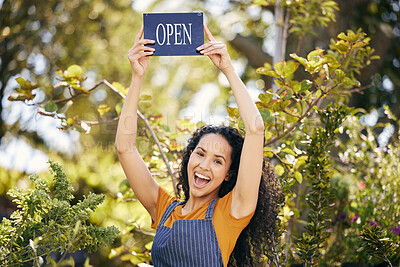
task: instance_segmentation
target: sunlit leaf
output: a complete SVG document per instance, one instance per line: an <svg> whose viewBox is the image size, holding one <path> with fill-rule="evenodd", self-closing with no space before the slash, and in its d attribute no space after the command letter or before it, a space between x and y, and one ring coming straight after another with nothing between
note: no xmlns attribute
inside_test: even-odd
<svg viewBox="0 0 400 267"><path fill-rule="evenodd" d="M340 53L344 54L348 52L350 48L350 46L348 42L343 40L340 40L336 42L335 47Z"/></svg>
<svg viewBox="0 0 400 267"><path fill-rule="evenodd" d="M68 77L76 77L80 76L84 73L82 69L79 65L72 65L68 67L65 74Z"/></svg>
<svg viewBox="0 0 400 267"><path fill-rule="evenodd" d="M257 68L256 72L259 74L260 74L272 77L278 78L280 77L279 74L277 74L274 70L270 69L266 69L263 67L259 67L261 68Z"/></svg>
<svg viewBox="0 0 400 267"><path fill-rule="evenodd" d="M228 115L232 118L238 118L240 116L239 111L237 108L232 108L227 106L226 109L228 113Z"/></svg>
<svg viewBox="0 0 400 267"><path fill-rule="evenodd" d="M99 105L97 109L97 110L101 117L103 117L103 115L110 111L111 108L107 105L105 104L101 104L103 105Z"/></svg>
<svg viewBox="0 0 400 267"><path fill-rule="evenodd" d="M119 91L125 95L127 95L128 91L128 88L126 88L121 84L118 82L113 82L112 85L114 87Z"/></svg>
<svg viewBox="0 0 400 267"><path fill-rule="evenodd" d="M295 171L294 175L297 182L301 184L303 180L303 177L301 173L297 171Z"/></svg>
<svg viewBox="0 0 400 267"><path fill-rule="evenodd" d="M310 52L307 56L307 60L310 61L316 61L316 59L315 58L320 56L324 51L323 49L316 49L318 50L314 50Z"/></svg>
<svg viewBox="0 0 400 267"><path fill-rule="evenodd" d="M296 154L293 150L288 147L284 147L286 148L281 149L281 152L287 153L292 155L295 156L296 156Z"/></svg>
<svg viewBox="0 0 400 267"><path fill-rule="evenodd" d="M118 116L121 114L122 108L123 107L123 103L119 103L115 106L115 110Z"/></svg>
<svg viewBox="0 0 400 267"><path fill-rule="evenodd" d="M276 165L274 169L277 175L281 176L285 172L284 167L280 165Z"/></svg>

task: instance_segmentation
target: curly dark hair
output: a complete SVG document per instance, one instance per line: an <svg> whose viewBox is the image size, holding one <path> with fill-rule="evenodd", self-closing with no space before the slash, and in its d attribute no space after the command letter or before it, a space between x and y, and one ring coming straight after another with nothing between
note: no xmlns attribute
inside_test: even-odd
<svg viewBox="0 0 400 267"><path fill-rule="evenodd" d="M248 226L242 231L230 256L228 266L254 266L259 264L263 259L264 255L268 256L273 249L274 244L278 238L278 233L276 227L278 220L278 207L283 201L283 197L280 185L270 165L264 159L263 164L263 170L259 188L258 200L255 212ZM232 162L229 171L230 179L222 183L218 196L222 198L233 189L236 184L240 160L244 139L238 130L232 127L226 126L221 126L205 125L195 131L189 140L188 144L183 153L183 157L180 169L179 181L177 185L178 192L183 192L186 200L189 198L189 189L187 168L191 151L193 151L203 136L210 133L218 134L224 137L228 142L232 148L232 152L231 156Z"/></svg>

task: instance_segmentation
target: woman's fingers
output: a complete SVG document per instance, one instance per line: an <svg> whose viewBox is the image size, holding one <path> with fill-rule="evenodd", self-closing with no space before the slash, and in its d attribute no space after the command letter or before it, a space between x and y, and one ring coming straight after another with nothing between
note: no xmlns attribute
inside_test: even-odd
<svg viewBox="0 0 400 267"><path fill-rule="evenodd" d="M196 49L201 51L200 52L200 53L205 55L208 54L213 51L217 50L221 50L221 52L226 51L226 45L222 43L219 42L213 43L210 42L203 45Z"/></svg>
<svg viewBox="0 0 400 267"><path fill-rule="evenodd" d="M146 56L151 55L155 52L152 51L142 51L144 52L140 52L130 55L129 54L129 58L132 62L136 61L141 58Z"/></svg>
<svg viewBox="0 0 400 267"><path fill-rule="evenodd" d="M155 49L151 47L147 46L144 45L148 44L152 44L155 42L151 40L143 40L137 43L137 45L134 45L129 51L129 52L131 51L135 51L139 50L148 49L154 51Z"/></svg>
<svg viewBox="0 0 400 267"><path fill-rule="evenodd" d="M143 24L142 26L135 38L135 43L136 43L142 38L144 31Z"/></svg>
<svg viewBox="0 0 400 267"><path fill-rule="evenodd" d="M209 30L206 24L204 23L203 25L206 36L207 37L209 41L213 42L217 41L215 39Z"/></svg>
<svg viewBox="0 0 400 267"><path fill-rule="evenodd" d="M225 45L224 43L220 42L209 42L207 43L206 43L196 48L199 51L201 51L206 49L212 46L219 45Z"/></svg>
<svg viewBox="0 0 400 267"><path fill-rule="evenodd" d="M143 46L139 46L135 48L133 48L130 50L129 51L128 56L131 60L135 60L139 58L145 54L146 55L150 55L154 53L155 49L150 47ZM141 55L139 57L135 56L137 55Z"/></svg>
<svg viewBox="0 0 400 267"><path fill-rule="evenodd" d="M131 49L133 49L139 46L143 46L147 44L153 44L156 42L153 40L147 39L144 39L136 41L135 42Z"/></svg>

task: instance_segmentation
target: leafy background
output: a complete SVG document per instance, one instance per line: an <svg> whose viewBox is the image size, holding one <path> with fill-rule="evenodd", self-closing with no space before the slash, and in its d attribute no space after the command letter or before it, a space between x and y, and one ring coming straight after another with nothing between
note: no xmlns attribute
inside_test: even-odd
<svg viewBox="0 0 400 267"><path fill-rule="evenodd" d="M274 42L274 1L105 1L101 0L85 1L78 0L66 1L4 1L0 2L0 91L2 98L0 105L0 211L6 218L17 208L5 192L14 187L26 189L32 186L27 174L35 173L48 178L46 160L51 159L62 165L74 188L75 202L92 192L107 194L106 201L89 217L92 223L102 226L115 225L122 233L111 246L103 247L95 254L90 254L90 265L99 266L112 264L129 265L149 261L149 250L154 233L150 227L150 218L130 190L117 159L114 147L117 114L121 103L121 96L113 92L107 84L102 83L89 93L73 98L73 105L67 100L74 93L94 88L100 80L106 79L120 92L124 93L130 82L130 68L126 55L142 22L142 12L174 12L204 10L208 26L217 38L226 42L237 70L262 110L262 102L269 103L269 89L273 86L270 68L279 74L273 60L276 49ZM338 138L328 150L330 186L335 205L330 213L327 231L330 235L321 251L324 256L318 263L334 267L346 262L373 264L386 260L372 258L365 251L353 252L363 246L359 236L366 224L381 226L393 241L398 242L399 230L398 180L399 137L400 55L399 1L379 0L336 1L338 9L328 0L322 16L320 1L281 1L291 16L289 32L284 59L289 60L304 58L317 47L328 51L332 38L337 39L337 35L350 29L356 34L359 28L371 39L369 44L380 58L348 76L360 82L362 90L325 97L319 105L322 109L330 102L335 101L355 108L352 114L337 129ZM205 57L156 57L151 59L151 65L145 78L140 109L155 130L173 170L178 167L180 151L189 133L203 121L207 123L233 123L240 127L240 120L235 114L235 104L225 80ZM310 209L305 198L311 187L311 179L307 178L304 168L306 147L300 144L322 123L313 109L311 114L285 139L266 147L265 154L271 161L286 188L286 205L282 207L282 229L285 233L282 251L287 256L281 258L284 263L296 262L294 236L302 236ZM174 192L166 167L148 130L142 130L139 139L139 149L160 184ZM283 75L288 87L293 86L292 82L310 79L309 73L297 64L297 71ZM19 86L18 79L26 87L36 84L38 88L22 91L19 95L35 98L26 102L8 100ZM275 110L266 109L261 113L266 122L281 108L277 103ZM265 137L271 140L285 129L272 127ZM72 81L79 81L73 91L61 83L72 77ZM59 110L61 121L38 113L54 113L55 108ZM284 122L295 123L290 117L281 114ZM90 128L90 134L81 134L74 130L86 131ZM43 102L43 110L32 104ZM398 248L392 262L398 262ZM68 68L76 63L82 68ZM140 128L145 129L144 121L140 121ZM287 89L281 91L283 99L286 95ZM60 127L69 128L61 132Z"/></svg>

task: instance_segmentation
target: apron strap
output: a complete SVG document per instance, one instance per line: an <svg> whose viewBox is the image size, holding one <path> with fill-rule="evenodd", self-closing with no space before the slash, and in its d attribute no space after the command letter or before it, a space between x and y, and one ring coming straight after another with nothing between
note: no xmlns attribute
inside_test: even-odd
<svg viewBox="0 0 400 267"><path fill-rule="evenodd" d="M213 213L213 211L215 203L219 198L215 199L209 204L209 205L207 209L207 213L206 214L205 219L212 219Z"/></svg>
<svg viewBox="0 0 400 267"><path fill-rule="evenodd" d="M179 205L186 203L184 202L174 201L176 202L172 202L167 208L162 217L158 226L159 227L160 225L164 225L164 224L167 219L171 214L175 208Z"/></svg>
<svg viewBox="0 0 400 267"><path fill-rule="evenodd" d="M158 226L159 227L160 225L164 225L165 222L171 214L176 207L185 203L183 200L183 202L175 201L176 202L172 202L167 208L162 217ZM210 203L207 209L205 219L212 219L214 206L218 199L219 198L215 199L211 202Z"/></svg>

